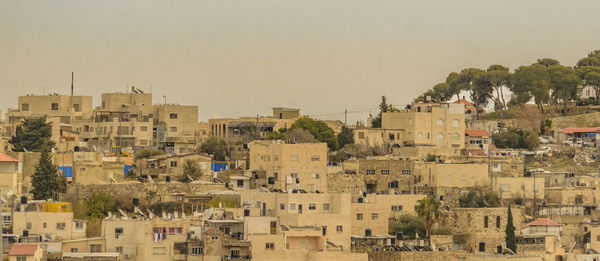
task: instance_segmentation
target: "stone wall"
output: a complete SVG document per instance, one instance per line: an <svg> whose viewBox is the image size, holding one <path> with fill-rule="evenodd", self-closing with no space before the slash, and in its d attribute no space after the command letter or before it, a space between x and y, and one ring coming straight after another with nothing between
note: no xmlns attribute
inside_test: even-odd
<svg viewBox="0 0 600 261"><path fill-rule="evenodd" d="M596 113L583 114L572 116L551 118L552 123L552 127L554 130L558 130L569 127L600 127L600 112L594 112Z"/></svg>
<svg viewBox="0 0 600 261"><path fill-rule="evenodd" d="M368 261L387 261L391 260L398 261L429 261L433 260L440 261L457 261L460 259L458 257L460 254L450 252L440 251L399 251L397 252L379 251L368 252Z"/></svg>

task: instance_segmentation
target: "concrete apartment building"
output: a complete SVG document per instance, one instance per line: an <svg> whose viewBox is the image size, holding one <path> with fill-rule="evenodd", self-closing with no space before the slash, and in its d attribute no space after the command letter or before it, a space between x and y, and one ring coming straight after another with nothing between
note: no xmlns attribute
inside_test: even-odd
<svg viewBox="0 0 600 261"><path fill-rule="evenodd" d="M351 219L351 199L350 194L312 193L285 193L263 192L246 190L240 192L242 204L249 209L250 216L262 216L279 217L280 224L290 226L308 226L323 227L322 233L326 236L328 241L346 251L350 251Z"/></svg>
<svg viewBox="0 0 600 261"><path fill-rule="evenodd" d="M265 171L268 181L268 187L287 191L295 189L302 189L308 192L313 192L318 191L323 192L327 191L327 143L313 143L287 144L281 141L255 141L249 144L248 143L250 159L249 170L258 170Z"/></svg>
<svg viewBox="0 0 600 261"><path fill-rule="evenodd" d="M20 192L18 185L18 161L15 159L5 154L0 153L0 192L3 197L9 194L15 194Z"/></svg>
<svg viewBox="0 0 600 261"><path fill-rule="evenodd" d="M464 104L428 103L420 103L413 106L409 109L395 112L387 112L382 114L382 129L404 129L394 139L399 140L408 145L413 144L417 146L430 146L450 148L457 150L464 148L465 119L464 108Z"/></svg>
<svg viewBox="0 0 600 261"><path fill-rule="evenodd" d="M73 212L71 212L69 203L61 202L33 202L21 207L21 211L17 211L13 212L13 233L20 234L38 235L50 241L55 241L77 239L84 238L86 229L87 221L73 219Z"/></svg>
<svg viewBox="0 0 600 261"><path fill-rule="evenodd" d="M366 197L361 197L352 203L352 228L351 232L353 236L389 235L389 220L404 214L415 214L415 207L418 203L417 201L426 197L426 195L387 195L367 194Z"/></svg>
<svg viewBox="0 0 600 261"><path fill-rule="evenodd" d="M361 159L344 161L341 173L328 173L328 192L343 192L355 194L361 194L362 192L371 193L382 193L386 194L403 193L405 194L411 191L414 167L414 161L410 160L404 160L397 157L387 159Z"/></svg>
<svg viewBox="0 0 600 261"><path fill-rule="evenodd" d="M544 200L544 193L545 189L544 182L544 178L522 177L496 177L492 179L493 185L493 191L498 193L499 197L502 199L513 199L517 198L524 199L531 199L535 198L540 200Z"/></svg>
<svg viewBox="0 0 600 261"><path fill-rule="evenodd" d="M279 107L277 108L272 108L273 113L272 116L242 117L236 119L230 118L217 118L209 119L210 135L227 139L239 137L249 132L256 134L256 130L258 130L258 136L263 137L272 132L277 131L282 128L289 128L300 116L300 109L285 108Z"/></svg>
<svg viewBox="0 0 600 261"><path fill-rule="evenodd" d="M488 164L482 163L446 163L424 162L420 162L415 167L415 171L416 179L418 180L417 185L423 187L449 187L458 188L481 187L490 186L489 169Z"/></svg>
<svg viewBox="0 0 600 261"><path fill-rule="evenodd" d="M15 126L15 124L19 124L22 119L32 116L37 116L58 117L61 123L70 124L72 119L79 119L91 117L93 111L92 96L73 96L52 94L54 95L34 95L18 96L18 109L9 109L6 115L7 123L11 126ZM10 133L14 133L14 128L12 128Z"/></svg>
<svg viewBox="0 0 600 261"><path fill-rule="evenodd" d="M193 151L195 146L198 116L198 106L186 106L170 104L165 104L163 105L156 105L154 122L156 135L155 136L154 142L156 146L170 153L181 153Z"/></svg>
<svg viewBox="0 0 600 261"><path fill-rule="evenodd" d="M190 219L162 219L158 218L152 219L118 219L113 216L103 220L102 225L102 236L105 240L106 252L120 252L120 257L125 260L139 261L146 260L185 260L187 253L187 240L190 223Z"/></svg>

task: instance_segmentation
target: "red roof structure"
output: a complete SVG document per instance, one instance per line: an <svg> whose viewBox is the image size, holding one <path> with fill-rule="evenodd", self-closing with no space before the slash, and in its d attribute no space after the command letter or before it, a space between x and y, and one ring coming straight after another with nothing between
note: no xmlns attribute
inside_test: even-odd
<svg viewBox="0 0 600 261"><path fill-rule="evenodd" d="M588 127L586 128L565 128L559 131L564 134L583 133L596 133L600 132L600 128Z"/></svg>
<svg viewBox="0 0 600 261"><path fill-rule="evenodd" d="M533 226L561 226L560 224L548 218L539 218L525 225L524 226L524 227Z"/></svg>
<svg viewBox="0 0 600 261"><path fill-rule="evenodd" d="M466 129L465 132L466 136L475 137L490 137L491 135L487 130L477 129Z"/></svg>
<svg viewBox="0 0 600 261"><path fill-rule="evenodd" d="M12 247L9 252L10 257L11 256L28 256L35 255L36 252L38 248L38 244L26 243L17 243L12 246Z"/></svg>
<svg viewBox="0 0 600 261"><path fill-rule="evenodd" d="M14 163L18 162L17 160L5 154L1 153L0 154L0 162L16 162Z"/></svg>
<svg viewBox="0 0 600 261"><path fill-rule="evenodd" d="M476 112L476 107L470 102L464 99L459 99L453 103L458 104L464 104L465 106L465 111Z"/></svg>

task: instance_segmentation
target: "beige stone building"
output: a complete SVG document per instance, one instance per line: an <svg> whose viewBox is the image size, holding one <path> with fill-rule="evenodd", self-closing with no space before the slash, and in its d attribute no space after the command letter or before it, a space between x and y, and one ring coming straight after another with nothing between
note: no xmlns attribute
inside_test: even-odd
<svg viewBox="0 0 600 261"><path fill-rule="evenodd" d="M83 220L77 220L73 218L73 212L70 212L70 203L58 202L54 203L50 202L36 203L34 202L22 207L24 211L17 211L13 212L13 231L17 234L22 234L27 233L30 235L38 235L51 241L55 241L77 239L84 238L85 234L87 221Z"/></svg>
<svg viewBox="0 0 600 261"><path fill-rule="evenodd" d="M186 106L170 104L163 105L157 105L155 113L154 123L156 131L155 144L169 153L183 153L193 151L195 146L198 117L198 106Z"/></svg>
<svg viewBox="0 0 600 261"><path fill-rule="evenodd" d="M238 118L217 118L209 119L210 135L227 139L232 139L239 138L244 135L257 135L260 137L264 137L269 133L276 131L283 128L290 128L292 125L300 115L299 113L299 109L277 108L273 108L273 116L242 117Z"/></svg>
<svg viewBox="0 0 600 261"><path fill-rule="evenodd" d="M521 177L497 177L493 179L493 191L498 193L501 199L513 199L517 198L524 199L534 199L534 190L535 192L535 198L542 200L544 199L544 178Z"/></svg>
<svg viewBox="0 0 600 261"><path fill-rule="evenodd" d="M42 248L39 244L35 243L15 243L10 249L8 256L8 261L40 261L44 260L44 252Z"/></svg>
<svg viewBox="0 0 600 261"><path fill-rule="evenodd" d="M488 172L488 164L480 163L446 163L424 162L418 162L420 163L415 165L415 173L417 181L417 185L423 187L453 187L457 188L480 187L485 186L489 187L491 183Z"/></svg>
<svg viewBox="0 0 600 261"><path fill-rule="evenodd" d="M240 191L242 204L249 210L249 216L260 216L279 217L280 225L295 226L305 226L324 227L322 232L326 237L327 241L345 251L350 251L351 219L351 201L350 194L310 193L282 193L264 192L245 190L247 191Z"/></svg>
<svg viewBox="0 0 600 261"><path fill-rule="evenodd" d="M268 187L280 189L286 191L297 189L301 189L310 192L318 191L323 192L327 191L327 143L314 143L286 144L281 141L254 141L248 145L250 158L249 170L258 170L265 171L268 181Z"/></svg>
<svg viewBox="0 0 600 261"><path fill-rule="evenodd" d="M352 235L387 235L390 233L389 228L389 220L404 214L415 214L415 206L419 203L416 201L423 199L426 195L385 195L367 194L366 197L361 197L352 203Z"/></svg>
<svg viewBox="0 0 600 261"><path fill-rule="evenodd" d="M10 194L16 194L20 192L18 185L18 161L15 159L5 154L0 153L0 192L2 196L6 196Z"/></svg>
<svg viewBox="0 0 600 261"><path fill-rule="evenodd" d="M105 218L102 223L102 236L105 240L106 252L120 252L120 257L125 260L185 260L187 251L187 239L190 223L190 219L162 219L158 218L152 219L127 219Z"/></svg>
<svg viewBox="0 0 600 261"><path fill-rule="evenodd" d="M339 192L352 193L353 195L362 194L363 192L370 193L383 193L388 194L401 193L405 194L411 192L414 168L414 161L400 159L396 157L391 157L388 159L366 159L350 160L343 163L343 168L341 173L328 173L328 191L333 192Z"/></svg>
<svg viewBox="0 0 600 261"><path fill-rule="evenodd" d="M62 240L62 253L97 253L106 252L104 239L100 237L94 238L86 238L67 240Z"/></svg>
<svg viewBox="0 0 600 261"><path fill-rule="evenodd" d="M90 117L93 111L92 96L71 96L54 94L52 95L34 95L18 96L18 108L14 109L9 109L6 115L7 123L11 125L15 123L19 123L22 119L32 116L39 116L56 117L60 118L60 122L70 124L72 119L78 119Z"/></svg>
<svg viewBox="0 0 600 261"><path fill-rule="evenodd" d="M165 154L149 158L144 160L140 167L139 174L146 175L151 175L159 180L163 180L167 176L168 176L174 179L188 178L184 176L184 172L186 161L190 161L195 162L202 175L210 177L211 175L211 166L212 156L201 153L185 153L183 154Z"/></svg>
<svg viewBox="0 0 600 261"><path fill-rule="evenodd" d="M408 109L402 111L382 113L382 129L403 129L404 131L396 135L395 140L400 140L404 145L427 146L431 146L445 148L450 148L457 150L464 148L465 119L464 108L464 104L453 104L419 103Z"/></svg>
<svg viewBox="0 0 600 261"><path fill-rule="evenodd" d="M450 210L448 214L449 220L441 222L440 226L446 226L452 230L454 244L461 250L477 252L494 253L497 251L497 247L502 245L505 240L505 233L507 221L507 207L499 207L497 208L455 208ZM514 227L519 228L524 220L522 207L511 206ZM517 228L514 234L519 235L519 231Z"/></svg>

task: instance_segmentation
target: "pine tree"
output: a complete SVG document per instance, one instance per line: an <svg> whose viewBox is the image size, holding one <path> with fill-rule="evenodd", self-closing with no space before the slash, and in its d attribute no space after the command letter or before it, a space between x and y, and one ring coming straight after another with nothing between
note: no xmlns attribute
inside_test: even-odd
<svg viewBox="0 0 600 261"><path fill-rule="evenodd" d="M35 167L35 171L32 177L32 184L33 188L31 192L36 200L53 199L58 200L58 194L66 191L66 182L63 176L60 175L56 166L52 163L51 154L51 145L45 142L42 147L39 162Z"/></svg>
<svg viewBox="0 0 600 261"><path fill-rule="evenodd" d="M510 249L515 253L516 253L516 245L515 228L513 224L513 219L511 209L509 204L508 209L507 219L506 232L506 237L505 239L506 243L506 247Z"/></svg>

